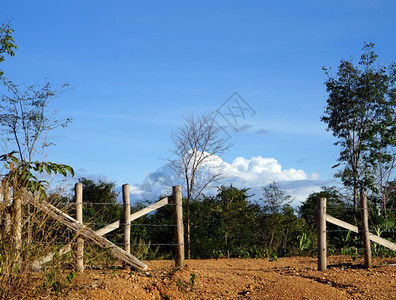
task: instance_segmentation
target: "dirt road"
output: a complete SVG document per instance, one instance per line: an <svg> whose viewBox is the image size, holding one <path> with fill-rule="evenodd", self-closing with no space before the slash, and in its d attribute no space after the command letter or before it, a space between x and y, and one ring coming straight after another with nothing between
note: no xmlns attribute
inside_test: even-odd
<svg viewBox="0 0 396 300"><path fill-rule="evenodd" d="M173 261L147 261L150 268L148 273L130 272L116 269L98 270L86 270L84 274L77 276L70 290L66 293L58 296L50 295L50 299L193 299L389 299L396 299L396 258L389 259L375 260L375 267L368 270L362 268L363 260L354 261L349 257L337 256L328 258L328 271L324 272L317 271L317 259L307 257L281 258L276 261L270 261L266 259L231 259L209 260L188 260L185 268L181 270L175 270Z"/></svg>

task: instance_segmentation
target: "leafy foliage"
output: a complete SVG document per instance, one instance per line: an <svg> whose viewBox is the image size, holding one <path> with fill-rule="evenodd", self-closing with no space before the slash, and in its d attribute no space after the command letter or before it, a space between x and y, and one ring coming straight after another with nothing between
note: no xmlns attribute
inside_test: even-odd
<svg viewBox="0 0 396 300"><path fill-rule="evenodd" d="M280 213L280 212L282 208L285 204L290 204L292 200L291 196L286 194L286 192L280 189L279 184L275 182L273 182L267 186L263 188L263 198L260 199L263 203L264 210L268 211L268 212L273 214L276 213Z"/></svg>
<svg viewBox="0 0 396 300"><path fill-rule="evenodd" d="M123 215L123 209L121 204L116 202L119 194L115 190L116 183L112 182L106 182L102 180L95 181L84 177L78 179L83 185L83 202L84 204L83 209L84 223L91 224L91 227L95 230L113 222L121 219Z"/></svg>
<svg viewBox="0 0 396 300"><path fill-rule="evenodd" d="M2 227L0 231L2 243L0 243L0 298L6 298L13 294L24 285L27 279L26 273L29 268L31 263L43 255L53 251L56 246L57 238L56 230L60 227L47 222L47 216L30 206L27 201L23 201L24 190L34 193L39 193L40 199L45 201L49 201L46 191L48 187L48 181L38 179L38 174L46 173L49 174L58 173L66 176L69 173L73 174L73 170L70 166L48 162L37 162L31 163L24 161L20 161L13 151L12 153L0 156L0 160L4 161L4 167L9 172L1 177L1 184L0 227ZM43 289L58 290L63 288L64 281L59 279L63 272L59 272L59 263L56 266L48 267L47 278L43 285ZM11 224L7 225L7 215L11 215L9 219ZM22 226L22 220L24 220L24 226ZM11 230L6 228L11 226ZM61 233L58 237L63 237Z"/></svg>
<svg viewBox="0 0 396 300"><path fill-rule="evenodd" d="M254 245L254 241L247 238L246 232L250 231L254 233L255 223L255 216L259 207L249 202L247 193L248 189L238 189L232 186L227 187L222 186L218 188L218 194L213 197L204 197L202 201L194 201L192 206L193 210L192 221L192 246L199 255L205 257L219 256L223 255L227 257L236 256L243 251L247 251Z"/></svg>
<svg viewBox="0 0 396 300"><path fill-rule="evenodd" d="M298 218L293 209L286 203L275 213L271 213L267 208L249 200L248 189L238 189L232 186L220 186L216 196L203 196L201 200L194 200L191 204L191 246L194 251L193 258L254 257L275 257L296 254L310 253L316 244L316 233L306 222L304 218ZM132 226L132 235L136 235L145 240L149 240L153 243L168 243L173 235L173 228L165 226L150 226L146 227ZM167 206L146 217L139 223L158 224L173 224L172 206ZM170 249L161 246L158 251L158 255L166 254ZM298 237L304 234L306 239L302 241ZM305 246L300 251L301 243Z"/></svg>
<svg viewBox="0 0 396 300"><path fill-rule="evenodd" d="M32 162L21 161L15 155L16 152L12 152L4 155L0 155L0 161L4 161L4 167L10 171L7 174L3 176L3 182L7 182L9 186L13 186L14 193L24 188L32 192L39 192L44 194L49 181L38 179L36 175L44 173L52 174L60 174L67 177L67 172L74 176L74 169L68 165L49 162Z"/></svg>
<svg viewBox="0 0 396 300"><path fill-rule="evenodd" d="M318 202L318 199L323 198L327 198L327 209L330 214L335 217L343 220L350 223L356 223L355 219L357 217L356 213L352 212L348 204L345 199L345 196L339 192L339 190L335 186L329 187L324 186L320 192L315 192L310 194L306 200L299 208L299 213L301 217L305 219L308 224L315 227L316 221L316 214Z"/></svg>
<svg viewBox="0 0 396 300"><path fill-rule="evenodd" d="M17 49L17 47L14 40L12 36L12 34L14 31L10 24L6 24L1 24L0 27L0 63L4 61L5 59L4 53L11 56L15 56L14 49ZM0 77L2 76L4 72L0 69Z"/></svg>
<svg viewBox="0 0 396 300"><path fill-rule="evenodd" d="M383 181L380 182L380 187L376 186L376 176L382 176L393 167L394 151L396 144L396 95L395 91L396 69L396 63L387 67L376 64L377 55L373 51L374 43L364 44L359 66L354 66L352 62L347 60L342 60L338 68L337 75L333 77L328 70L324 69L328 77L326 84L328 93L327 106L321 120L328 125L327 130L332 132L337 139L336 145L340 146L340 155L336 167L342 165L343 167L337 174L345 186L353 188L355 210L357 206L358 189L370 189L374 192L381 190Z"/></svg>

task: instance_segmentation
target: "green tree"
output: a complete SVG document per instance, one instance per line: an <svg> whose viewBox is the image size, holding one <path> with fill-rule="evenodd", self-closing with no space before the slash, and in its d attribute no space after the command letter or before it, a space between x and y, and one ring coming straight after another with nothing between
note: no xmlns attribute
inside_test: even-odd
<svg viewBox="0 0 396 300"><path fill-rule="evenodd" d="M292 200L291 196L287 194L284 190L281 190L279 184L275 182L273 182L267 186L263 188L263 198L260 199L263 203L264 210L268 211L270 213L280 213L282 208L286 204L290 204Z"/></svg>
<svg viewBox="0 0 396 300"><path fill-rule="evenodd" d="M10 24L1 24L0 27L0 63L4 61L5 59L4 53L11 56L15 56L14 49L17 49L17 47L14 40L12 36L12 34L14 31L11 26ZM2 76L4 72L0 69L0 77Z"/></svg>
<svg viewBox="0 0 396 300"><path fill-rule="evenodd" d="M221 218L220 223L222 227L225 254L230 257L238 248L248 252L252 242L251 236L246 234L247 231L254 233L255 216L256 216L257 207L249 202L247 193L249 189L238 189L232 186L227 187L222 186L218 189L218 193L216 197L216 201L221 210Z"/></svg>
<svg viewBox="0 0 396 300"><path fill-rule="evenodd" d="M248 256L252 255L251 250L257 242L257 217L260 208L249 201L248 189L238 189L232 186L222 186L218 188L218 192L216 196L204 196L202 201L192 201L192 244L194 247L194 257L198 258L223 257Z"/></svg>
<svg viewBox="0 0 396 300"><path fill-rule="evenodd" d="M342 165L342 169L336 174L342 181L345 186L352 188L355 210L357 209L358 189L370 189L377 193L378 189L374 184L379 170L388 170L393 163L393 148L396 144L396 126L395 117L396 95L394 84L396 79L396 64L392 64L388 67L376 64L377 55L373 51L374 43L364 44L359 66L354 66L351 60L341 60L336 77L332 76L328 70L324 68L325 72L328 76L326 84L328 94L327 106L321 120L327 124L327 130L332 132L337 139L335 145L340 146L340 155L336 167Z"/></svg>
<svg viewBox="0 0 396 300"><path fill-rule="evenodd" d="M96 230L108 224L121 219L123 215L123 207L116 201L119 194L115 190L116 183L112 182L106 182L102 180L95 181L84 177L78 179L83 185L83 214L85 223L91 223L93 229Z"/></svg>
<svg viewBox="0 0 396 300"><path fill-rule="evenodd" d="M283 255L286 251L286 245L289 237L290 227L292 223L297 220L293 210L290 205L292 200L291 196L287 194L287 192L281 189L278 183L274 182L263 188L263 198L259 199L262 201L262 210L260 218L260 227L259 229L262 242L264 247L279 252Z"/></svg>
<svg viewBox="0 0 396 300"><path fill-rule="evenodd" d="M345 196L334 186L329 187L323 186L321 191L317 192L311 193L308 197L302 204L299 208L299 213L300 217L305 219L307 223L312 226L316 225L316 217L318 205L318 199L323 198L327 198L327 207L329 214L344 221L348 222L357 223L354 219L355 214L351 212L345 200Z"/></svg>

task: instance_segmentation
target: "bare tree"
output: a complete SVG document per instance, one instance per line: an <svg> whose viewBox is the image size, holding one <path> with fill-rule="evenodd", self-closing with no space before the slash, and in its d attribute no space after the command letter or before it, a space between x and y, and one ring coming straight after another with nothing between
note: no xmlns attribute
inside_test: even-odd
<svg viewBox="0 0 396 300"><path fill-rule="evenodd" d="M221 129L218 127L215 119L216 115L208 113L198 116L192 113L184 117L185 123L174 132L172 134L173 147L172 151L174 158L169 160L171 168L185 181L187 200L186 222L187 246L187 257L191 259L191 240L190 236L191 230L190 213L191 201L198 198L202 193L205 188L225 177L225 170L215 162L216 158L229 149L232 145L226 138L222 138L220 134Z"/></svg>
<svg viewBox="0 0 396 300"><path fill-rule="evenodd" d="M53 89L49 82L42 86L36 85L25 86L21 88L10 80L4 77L0 80L7 93L0 95L0 131L4 142L7 148L12 147L18 152L21 161L32 162L34 154L43 153L44 148L54 144L47 141L47 136L50 131L58 127L65 127L71 122L71 118L67 118L63 120L56 118L56 111L50 112L49 107L50 103L60 94L64 92L68 86L67 82L58 90Z"/></svg>

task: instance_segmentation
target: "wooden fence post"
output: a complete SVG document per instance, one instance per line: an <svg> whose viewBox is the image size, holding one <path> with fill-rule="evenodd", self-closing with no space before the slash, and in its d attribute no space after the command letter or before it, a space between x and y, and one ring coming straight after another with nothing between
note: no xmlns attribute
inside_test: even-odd
<svg viewBox="0 0 396 300"><path fill-rule="evenodd" d="M83 200L83 188L82 183L76 183L75 188L75 195L76 215L76 219L79 223L83 224L83 204L82 206ZM76 271L82 273L84 269L83 257L84 249L84 241L82 238L78 238L77 241L76 265Z"/></svg>
<svg viewBox="0 0 396 300"><path fill-rule="evenodd" d="M124 231L123 234L123 240L124 250L128 253L130 253L130 242L131 226L130 221L131 223L130 212L130 202L129 185L125 183L122 187L123 209L124 209L123 226ZM124 262L123 265L124 269L128 271L130 270L130 266Z"/></svg>
<svg viewBox="0 0 396 300"><path fill-rule="evenodd" d="M11 209L11 223L12 239L16 250L20 252L22 245L22 203L21 194L18 190L17 192L14 188L13 195L13 201Z"/></svg>
<svg viewBox="0 0 396 300"><path fill-rule="evenodd" d="M3 199L2 201L4 206L6 207L10 207L11 200L10 199L10 189L8 183L3 183L5 184L0 186L1 188L0 194L2 194ZM5 209L4 212L4 219L2 220L4 223L4 232L6 236L9 236L11 232L12 222L12 218L10 213L8 209Z"/></svg>
<svg viewBox="0 0 396 300"><path fill-rule="evenodd" d="M184 237L183 216L182 201L181 186L177 185L172 187L173 193L172 197L174 204L174 223L175 227L174 231L175 235L175 264L176 268L183 268L185 264Z"/></svg>
<svg viewBox="0 0 396 300"><path fill-rule="evenodd" d="M9 213L5 213L4 220L4 229L5 235L9 235L11 231L11 214Z"/></svg>
<svg viewBox="0 0 396 300"><path fill-rule="evenodd" d="M327 246L326 223L326 198L320 198L319 201L318 209L317 214L317 223L318 245L318 270L321 271L326 271L327 267Z"/></svg>
<svg viewBox="0 0 396 300"><path fill-rule="evenodd" d="M361 236L363 241L364 251L365 266L366 268L370 268L372 267L371 246L369 233L368 214L367 202L366 193L362 191L360 193L361 219L362 227L360 231L361 231Z"/></svg>

